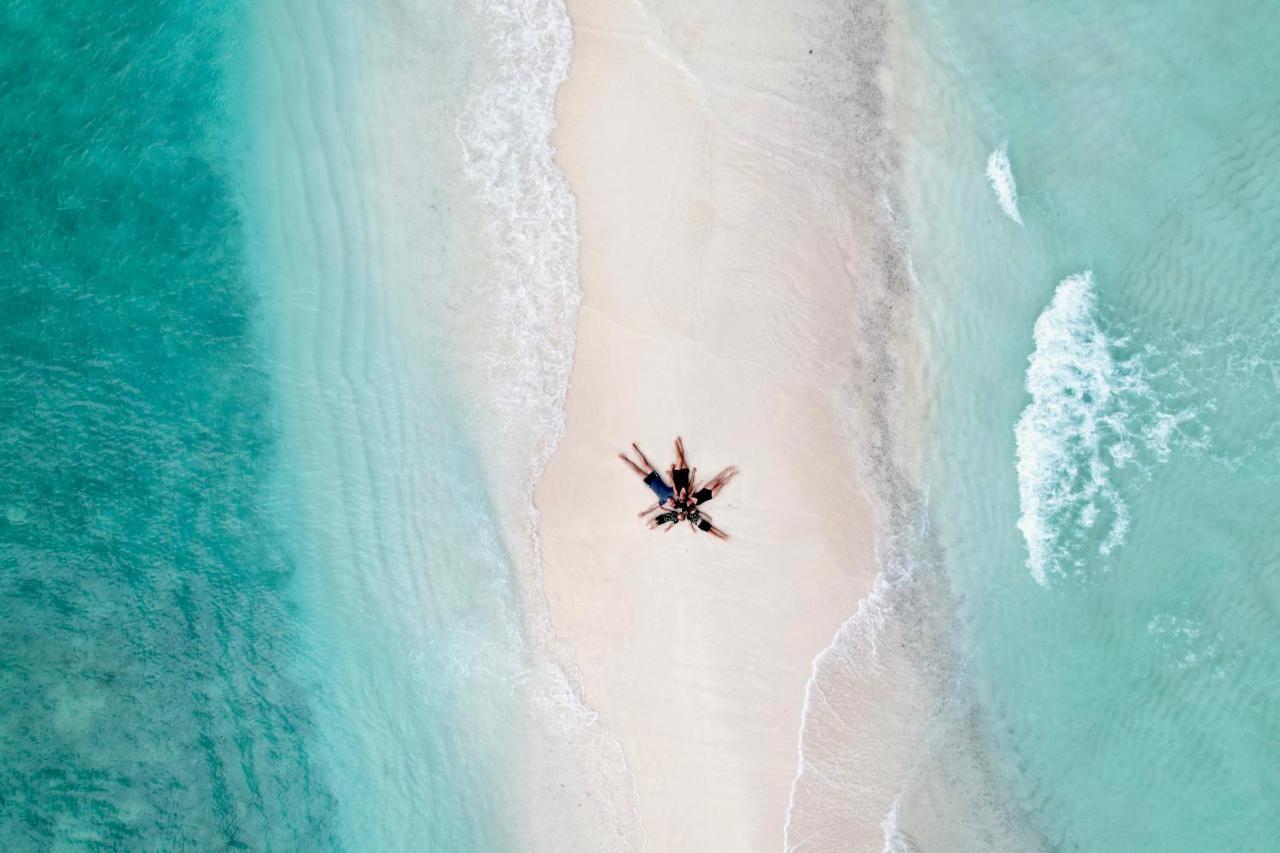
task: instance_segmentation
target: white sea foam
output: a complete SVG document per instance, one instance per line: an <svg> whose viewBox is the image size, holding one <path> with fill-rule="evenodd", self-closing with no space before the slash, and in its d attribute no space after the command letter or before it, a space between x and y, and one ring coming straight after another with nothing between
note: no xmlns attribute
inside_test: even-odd
<svg viewBox="0 0 1280 853"><path fill-rule="evenodd" d="M533 654L522 678L542 731L539 750L548 775L579 780L572 791L551 796L570 797L581 827L542 826L538 834L568 846L599 845L634 849L644 845L632 777L617 743L578 689L579 677L567 651L555 640L541 587L541 550L533 491L564 432L564 409L574 356L576 316L581 297L577 270L578 237L575 200L551 148L556 90L567 75L572 52L572 27L562 0L473 0L474 14L486 37L487 49L477 63L478 83L457 124L465 177L475 191L482 214L484 260L475 301L484 304L478 348L487 367L474 392L490 401L482 413L486 456L499 474L491 478L495 488L510 490L497 496L499 514L516 517L508 530L508 544L523 567L524 625ZM531 819L545 823L555 816L536 802L531 805ZM581 796L590 798L602 812L594 818L581 809Z"/></svg>
<svg viewBox="0 0 1280 853"><path fill-rule="evenodd" d="M482 83L468 102L458 125L466 176L478 192L483 213L489 254L482 284L483 298L494 301L487 333L495 337L489 372L503 416L503 429L520 424L537 445L531 457L530 483L541 473L563 431L563 408L573 359L574 327L580 296L576 265L578 243L575 202L565 177L553 159L554 98L571 60L572 30L563 3L544 0L474 0L475 15L485 28L492 61L486 64Z"/></svg>
<svg viewBox="0 0 1280 853"><path fill-rule="evenodd" d="M1011 167L1006 142L1002 144L989 155L986 166L986 175L1004 213L1019 225L1024 224L1017 205L1017 190Z"/></svg>
<svg viewBox="0 0 1280 853"><path fill-rule="evenodd" d="M898 845L888 850L910 850L907 837L897 826L898 810L893 793L903 791L917 745L923 735L932 700L927 680L947 670L948 660L938 656L931 631L943 623L932 621L939 575L929 548L932 541L926 497L914 495L895 512L902 525L882 541L881 570L855 612L841 626L827 647L816 654L805 689L798 743L798 767L792 781L784 831L784 850L841 849L852 838L869 838L879 813L885 839ZM929 675L919 668L922 653L930 662Z"/></svg>
<svg viewBox="0 0 1280 853"><path fill-rule="evenodd" d="M1207 431L1198 424L1198 408L1174 409L1152 386L1158 376L1147 368L1145 360L1158 354L1152 349L1126 356L1131 341L1124 337L1109 338L1099 319L1092 273L1087 271L1061 280L1052 300L1034 324L1035 345L1026 374L1026 387L1032 398L1015 425L1020 507L1019 527L1028 548L1027 565L1036 581L1045 586L1052 577L1081 570L1092 549L1105 558L1124 542L1132 519L1115 473L1129 467L1141 471L1168 460L1175 448L1204 448Z"/></svg>
<svg viewBox="0 0 1280 853"><path fill-rule="evenodd" d="M900 827L901 796L894 801L881 824L884 842L881 853L913 853L914 847Z"/></svg>
<svg viewBox="0 0 1280 853"><path fill-rule="evenodd" d="M1102 515L1109 530L1100 547L1107 553L1122 541L1128 522L1127 509L1108 477L1111 467L1129 459L1130 444L1106 441L1116 428L1115 396L1123 381L1110 345L1097 320L1092 273L1088 272L1068 277L1060 283L1051 302L1034 324L1035 349L1029 360L1025 383L1032 399L1015 426L1020 506L1019 528L1028 544L1028 567L1039 584L1046 585L1050 574L1064 570L1062 564L1074 558L1062 540L1080 537L1080 531L1094 528ZM1108 445L1118 447L1111 466L1107 462ZM1063 532L1073 526L1075 533Z"/></svg>
<svg viewBox="0 0 1280 853"><path fill-rule="evenodd" d="M879 663L879 640L889 615L892 584L882 571L876 578L869 594L860 602L856 612L843 624L830 644L814 658L805 691L798 742L798 770L792 781L784 831L784 850L798 850L809 840L795 838L801 788L813 778L823 779L844 775L842 750L826 753L838 736L832 733L842 730L841 720L844 703L832 686L865 687L877 670ZM840 827L841 819L834 815L822 822L829 826ZM821 743L824 748L821 754L816 754L815 745Z"/></svg>

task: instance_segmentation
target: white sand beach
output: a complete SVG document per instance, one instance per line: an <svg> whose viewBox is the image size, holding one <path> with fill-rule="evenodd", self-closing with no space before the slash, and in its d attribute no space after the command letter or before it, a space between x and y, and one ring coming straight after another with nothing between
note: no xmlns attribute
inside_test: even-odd
<svg viewBox="0 0 1280 853"><path fill-rule="evenodd" d="M801 109L768 89L801 79L806 47L800 38L748 19L715 28L716 44L698 40L696 21L679 25L701 58L697 69L678 60L652 17L631 0L569 0L575 43L571 74L558 92L555 146L578 203L583 298L565 434L538 490L546 590L554 629L576 653L586 698L616 735L635 779L648 850L776 850L781 848L806 686L813 661L870 588L875 572L875 513L842 420L839 392L850 382L856 307L849 258L858 236L832 227L831 200L806 168ZM706 509L732 539L724 543L689 528L649 532L636 514L652 501L644 484L615 457L633 440L663 469L679 433L701 478L734 463L742 472Z"/></svg>

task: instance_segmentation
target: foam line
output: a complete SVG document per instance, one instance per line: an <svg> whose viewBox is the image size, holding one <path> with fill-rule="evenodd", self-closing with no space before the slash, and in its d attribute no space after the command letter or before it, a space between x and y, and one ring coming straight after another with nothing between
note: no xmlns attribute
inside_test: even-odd
<svg viewBox="0 0 1280 853"><path fill-rule="evenodd" d="M987 159L986 174L1003 212L1012 220L1020 225L1024 224L1017 203L1017 189L1008 154L1008 146L1006 141L992 152Z"/></svg>

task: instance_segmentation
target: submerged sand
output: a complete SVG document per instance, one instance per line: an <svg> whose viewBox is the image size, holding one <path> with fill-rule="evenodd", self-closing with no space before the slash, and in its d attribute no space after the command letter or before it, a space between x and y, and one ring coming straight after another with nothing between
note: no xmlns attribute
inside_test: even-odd
<svg viewBox="0 0 1280 853"><path fill-rule="evenodd" d="M784 5L757 19L724 9L715 29L672 12L661 19L629 0L569 0L575 43L570 77L559 89L554 143L578 204L583 292L565 435L537 492L547 597L554 628L576 653L586 699L616 736L634 778L649 850L778 850L782 844L810 666L869 590L876 572L874 503L849 435L848 386L857 380L859 304L853 272L862 237L837 210L842 200L816 167L826 155L805 137L824 118L785 91L803 84L813 44L789 29ZM685 527L666 533L647 531L636 514L652 500L643 484L615 458L633 440L664 468L677 433L704 477L731 463L743 472L707 509L732 540L724 543ZM878 835L849 840L851 849L880 848Z"/></svg>

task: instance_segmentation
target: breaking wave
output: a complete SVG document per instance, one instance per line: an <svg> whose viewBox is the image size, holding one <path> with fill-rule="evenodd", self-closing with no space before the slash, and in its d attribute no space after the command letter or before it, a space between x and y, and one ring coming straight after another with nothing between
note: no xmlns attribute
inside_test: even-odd
<svg viewBox="0 0 1280 853"><path fill-rule="evenodd" d="M572 780L530 795L523 807L535 848L551 850L586 844L609 849L638 849L644 844L633 779L616 739L582 696L579 671L551 625L542 588L542 558L534 489L564 432L565 403L574 356L576 318L581 298L577 261L579 241L576 202L552 149L555 94L568 72L573 46L572 28L564 3L557 0L473 0L471 6L485 36L485 62L477 64L480 82L455 127L462 151L463 171L482 213L484 260L476 283L484 344L478 346L482 368L472 391L487 403L474 416L498 504L509 523L505 537L519 569L524 635L530 651L521 680L533 712L530 776ZM583 809L581 799L591 798L593 809Z"/></svg>
<svg viewBox="0 0 1280 853"><path fill-rule="evenodd" d="M1011 219L1020 225L1024 224L1017 205L1017 190L1007 150L1007 143L1003 143L989 155L986 167L986 174L1003 212Z"/></svg>
<svg viewBox="0 0 1280 853"><path fill-rule="evenodd" d="M1117 476L1122 469L1147 470L1151 464L1167 461L1175 445L1196 442L1186 427L1197 419L1198 411L1190 407L1174 411L1152 387L1153 375L1143 359L1153 351L1134 350L1128 337L1109 337L1099 317L1092 273L1088 271L1062 279L1049 306L1040 315L1034 326L1035 349L1029 359L1025 385L1032 398L1015 425L1020 514L1018 525L1028 549L1027 566L1038 583L1047 585L1052 577L1080 572L1093 553L1105 558L1124 542L1132 519Z"/></svg>

